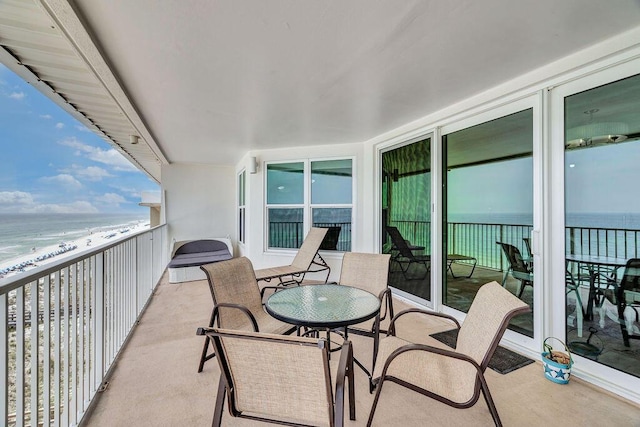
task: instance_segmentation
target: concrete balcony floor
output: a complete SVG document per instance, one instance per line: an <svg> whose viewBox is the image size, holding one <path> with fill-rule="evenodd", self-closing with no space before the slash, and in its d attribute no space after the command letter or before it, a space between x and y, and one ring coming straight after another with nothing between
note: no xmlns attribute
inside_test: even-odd
<svg viewBox="0 0 640 427"><path fill-rule="evenodd" d="M195 335L196 327L207 325L212 305L206 280L170 285L165 274L131 339L118 360L106 391L99 394L97 403L86 423L91 426L206 426L211 424L220 370L215 359L208 361L202 373L196 372L204 338ZM640 407L573 377L567 385L557 385L544 378L542 364L537 362L502 376L487 368L486 377L504 426L627 426L640 425ZM389 382L382 393L374 422L376 426L421 426L428 425L465 426L494 425L483 398L471 409L457 410ZM399 324L399 335L417 341L424 341L428 334L450 328L447 323L437 319L413 319ZM369 393L365 373L355 368L357 421L344 420L346 426L365 426L374 397ZM367 365L371 364L372 340L351 334L356 357ZM266 425L258 422L231 418L225 406L223 426ZM397 312L408 306L401 301L394 301ZM332 363L339 359L333 356Z"/></svg>

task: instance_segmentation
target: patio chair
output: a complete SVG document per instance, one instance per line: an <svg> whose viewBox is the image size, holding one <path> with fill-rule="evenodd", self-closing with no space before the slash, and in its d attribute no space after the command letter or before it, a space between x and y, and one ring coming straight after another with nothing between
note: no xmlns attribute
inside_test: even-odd
<svg viewBox="0 0 640 427"><path fill-rule="evenodd" d="M272 317L265 312L262 305L262 297L264 290L259 289L251 262L247 257L240 257L225 261L204 265L200 267L206 274L214 307L210 318L209 327L217 326L227 329L273 333L277 334L290 333L296 328L291 325L280 321ZM215 356L215 352L207 355L210 339L206 336L199 365L198 372L202 372L205 362Z"/></svg>
<svg viewBox="0 0 640 427"><path fill-rule="evenodd" d="M502 249L509 263L509 266L504 275L502 285L504 287L509 273L514 278L520 281L520 285L519 289L516 293L519 299L521 297L526 286L533 286L533 274L529 267L525 262L518 248L508 243L496 242Z"/></svg>
<svg viewBox="0 0 640 427"><path fill-rule="evenodd" d="M430 268L430 255L417 255L412 251L425 248L418 246L411 246L402 236L398 229L392 226L387 226L386 229L392 241L393 246L392 250L398 252L390 259L398 264L403 275L408 280L422 280L429 274ZM409 277L407 274L412 264L422 264L425 268L425 275L418 277ZM406 267L402 267L404 263Z"/></svg>
<svg viewBox="0 0 640 427"><path fill-rule="evenodd" d="M576 308L573 314L567 316L567 323L571 325L573 324L573 318L577 319L576 320L577 333L579 337L583 337L583 331L584 309L580 292L580 284L574 278L573 274L567 269L565 279L565 285L566 295L568 296L573 293L575 300Z"/></svg>
<svg viewBox="0 0 640 427"><path fill-rule="evenodd" d="M388 285L390 254L381 254L348 252L344 254L340 277L340 284L360 288L378 296L381 304L380 315L373 319L359 324L348 327L348 332L373 338L373 361L371 367L371 372L375 364L378 350L379 332L387 333L380 330L380 321L388 317L393 318L394 314L391 291ZM371 373L356 360L357 364L367 373L370 381L370 390L372 392Z"/></svg>
<svg viewBox="0 0 640 427"><path fill-rule="evenodd" d="M379 355L373 377L377 388L367 426L371 425L385 381L391 381L456 408L469 408L477 402L482 392L496 426L500 426L501 422L484 376L485 371L491 358L511 319L516 315L529 312L530 308L522 301L494 281L480 287L461 327L455 318L448 315L416 309L409 309L399 313L392 320L390 327L390 335L380 341ZM433 316L450 320L459 330L455 350L444 349L428 345L411 343L396 336L395 326L397 319L410 313Z"/></svg>
<svg viewBox="0 0 640 427"><path fill-rule="evenodd" d="M327 226L327 232L320 246L319 250L332 250L336 251L342 227L338 226Z"/></svg>
<svg viewBox="0 0 640 427"><path fill-rule="evenodd" d="M348 383L349 413L351 421L356 419L352 345L348 341L343 344L339 361L334 396L329 360L329 347L324 339L259 333L251 333L219 329L207 329L199 328L197 334L206 336L213 342L221 371L212 426L221 426L225 394L227 398L230 416L280 424L292 425L341 427L344 423L345 382Z"/></svg>
<svg viewBox="0 0 640 427"><path fill-rule="evenodd" d="M271 267L263 269L255 270L256 281L270 282L274 279L278 279L280 286L294 285L299 285L304 279L306 273L312 273L327 270L326 282L330 274L330 267L320 255L318 252L324 240L328 230L327 228L322 228L312 227L303 242L291 264L284 266Z"/></svg>
<svg viewBox="0 0 640 427"><path fill-rule="evenodd" d="M639 315L640 303L640 258L633 258L628 260L620 282L616 284L617 288L617 301L618 317L625 347L630 347L630 339L636 339L640 340L640 331L633 323L640 321Z"/></svg>

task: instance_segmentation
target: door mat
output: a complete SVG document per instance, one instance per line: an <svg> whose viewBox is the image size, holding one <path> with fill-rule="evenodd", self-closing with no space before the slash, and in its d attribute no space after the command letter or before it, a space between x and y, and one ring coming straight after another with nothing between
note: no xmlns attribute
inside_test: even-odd
<svg viewBox="0 0 640 427"><path fill-rule="evenodd" d="M519 354L500 346L498 346L489 362L488 367L501 374L506 374L534 362L534 360ZM458 329L454 329L446 331L432 334L430 336L450 347L455 348L458 333Z"/></svg>

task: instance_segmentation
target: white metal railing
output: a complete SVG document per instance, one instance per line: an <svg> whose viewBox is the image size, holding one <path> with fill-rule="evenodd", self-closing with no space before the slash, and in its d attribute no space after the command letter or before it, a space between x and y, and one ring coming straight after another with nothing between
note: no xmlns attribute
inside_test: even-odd
<svg viewBox="0 0 640 427"><path fill-rule="evenodd" d="M102 384L104 379L158 283L167 263L167 226L163 225L72 258L49 264L0 282L0 376L3 384L0 388L0 426L74 426L79 423Z"/></svg>

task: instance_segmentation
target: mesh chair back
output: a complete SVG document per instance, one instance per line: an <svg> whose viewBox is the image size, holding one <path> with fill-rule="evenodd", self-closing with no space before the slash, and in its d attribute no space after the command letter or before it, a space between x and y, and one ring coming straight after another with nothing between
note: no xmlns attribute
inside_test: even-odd
<svg viewBox="0 0 640 427"><path fill-rule="evenodd" d="M322 228L312 227L305 238L294 259L291 265L301 271L305 271L309 269L323 241L328 230L327 228Z"/></svg>
<svg viewBox="0 0 640 427"><path fill-rule="evenodd" d="M256 319L260 318L264 313L259 289L251 261L246 256L225 261L200 266L207 276L210 290L214 305L222 303L239 304L249 309ZM221 307L219 313L220 327L227 329L233 329L254 331L249 319L245 314L236 309Z"/></svg>
<svg viewBox="0 0 640 427"><path fill-rule="evenodd" d="M237 332L238 331L217 330L213 337L222 373L225 377L228 385L230 404L238 411L265 418L282 420L307 425L327 426L332 424L334 410L327 347L323 339Z"/></svg>
<svg viewBox="0 0 640 427"><path fill-rule="evenodd" d="M401 256L411 259L413 258L413 254L408 245L406 241L402 236L397 228L392 226L387 226L386 228L389 235L396 250L397 249Z"/></svg>
<svg viewBox="0 0 640 427"><path fill-rule="evenodd" d="M628 259L619 287L624 291L629 291L640 292L640 259L636 258Z"/></svg>
<svg viewBox="0 0 640 427"><path fill-rule="evenodd" d="M390 254L380 254L364 253L346 252L343 257L340 278L340 284L359 288L372 293L377 296L384 290L387 289Z"/></svg>
<svg viewBox="0 0 640 427"><path fill-rule="evenodd" d="M513 272L522 273L529 275L530 273L527 265L524 261L521 253L518 248L510 244L498 242L502 249L510 264L510 266Z"/></svg>
<svg viewBox="0 0 640 427"><path fill-rule="evenodd" d="M507 326L510 319L516 314L529 311L529 306L496 282L490 282L481 287L472 303L459 332L456 350L473 358L481 367L485 369Z"/></svg>

